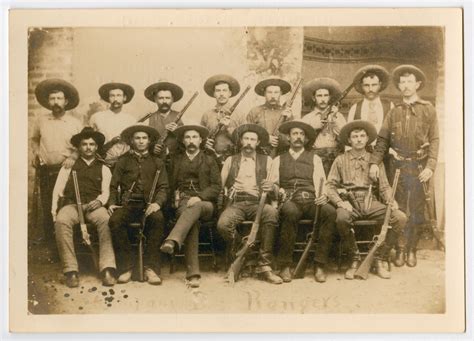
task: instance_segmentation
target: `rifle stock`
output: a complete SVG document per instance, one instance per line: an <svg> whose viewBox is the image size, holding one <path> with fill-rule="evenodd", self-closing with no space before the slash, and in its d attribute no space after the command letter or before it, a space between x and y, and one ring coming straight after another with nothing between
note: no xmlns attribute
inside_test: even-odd
<svg viewBox="0 0 474 341"><path fill-rule="evenodd" d="M312 246L317 239L316 235L317 227L319 219L321 206L317 205L316 207L314 220L313 223L313 228L304 250L298 262L293 274L293 278L298 279L303 278L305 273L307 263L307 259L309 255ZM320 178L318 189L318 197L321 197L324 182L324 178Z"/></svg>

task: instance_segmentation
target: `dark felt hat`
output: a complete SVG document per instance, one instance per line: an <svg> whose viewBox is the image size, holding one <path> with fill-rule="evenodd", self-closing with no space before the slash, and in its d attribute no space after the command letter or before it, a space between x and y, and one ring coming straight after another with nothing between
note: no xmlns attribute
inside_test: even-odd
<svg viewBox="0 0 474 341"><path fill-rule="evenodd" d="M339 83L335 80L331 78L325 77L320 78L316 78L312 80L305 84L303 88L303 96L305 103L315 103L313 98L315 91L321 89L328 89L331 98L338 97L341 93L341 87Z"/></svg>
<svg viewBox="0 0 474 341"><path fill-rule="evenodd" d="M279 131L284 134L288 134L289 135L292 128L298 128L302 129L305 133L306 139L306 144L311 143L309 142L314 142L315 136L315 131L312 127L312 126L306 123L299 120L293 120L284 123L279 127Z"/></svg>
<svg viewBox="0 0 474 341"><path fill-rule="evenodd" d="M393 70L392 74L392 78L396 88L398 89L399 82L400 80L400 76L401 76L406 73L410 73L415 75L417 81L421 81L421 86L417 89L420 90L424 87L426 80L426 76L422 70L417 67L413 65L400 65Z"/></svg>
<svg viewBox="0 0 474 341"><path fill-rule="evenodd" d="M49 103L49 96L51 92L56 91L62 91L68 101L67 105L65 106L65 110L70 110L76 107L79 103L79 95L77 89L73 85L66 81L59 79L48 79L43 81L38 84L35 90L35 94L38 101L42 106L46 108L51 110Z"/></svg>
<svg viewBox="0 0 474 341"><path fill-rule="evenodd" d="M203 140L206 139L209 134L209 130L203 126L199 125L185 125L178 127L173 133L177 138L180 141L182 141L184 135L187 131L194 130L198 132Z"/></svg>
<svg viewBox="0 0 474 341"><path fill-rule="evenodd" d="M249 124L244 124L235 129L232 135L232 138L235 143L238 144L241 137L244 133L248 132L252 132L256 133L259 137L260 142L260 146L266 146L269 142L269 136L268 132L261 126L256 124L247 123Z"/></svg>
<svg viewBox="0 0 474 341"><path fill-rule="evenodd" d="M105 136L101 133L96 131L91 127L84 127L80 133L73 135L71 139L70 140L71 144L75 147L78 148L82 140L92 138L97 144L100 149L103 145L105 141Z"/></svg>
<svg viewBox="0 0 474 341"><path fill-rule="evenodd" d="M167 82L157 82L147 87L144 93L146 98L151 101L155 103L155 97L156 93L162 90L167 90L171 92L173 97L173 101L176 102L180 100L183 96L183 92L182 88L177 85L173 83Z"/></svg>
<svg viewBox="0 0 474 341"><path fill-rule="evenodd" d="M255 87L255 91L258 95L263 96L264 96L266 88L269 86L279 86L283 95L291 91L291 84L286 81L282 79L276 78L270 78L260 81Z"/></svg>
<svg viewBox="0 0 474 341"><path fill-rule="evenodd" d="M111 82L112 83L107 83L101 86L98 91L100 96L103 101L109 102L109 92L112 90L119 89L123 91L124 95L126 95L126 101L123 103L127 103L131 101L135 93L133 87L127 84L123 83Z"/></svg>
<svg viewBox="0 0 474 341"><path fill-rule="evenodd" d="M158 131L156 129L144 124L138 124L129 127L123 130L121 134L121 137L126 143L130 143L130 140L134 133L139 132L143 132L147 133L150 138L150 140L155 141L159 139L160 135Z"/></svg>
<svg viewBox="0 0 474 341"><path fill-rule="evenodd" d="M214 97L214 93L215 85L218 83L223 82L228 84L231 92L231 97L236 96L240 91L240 85L238 81L234 78L231 76L223 74L219 74L213 76L206 80L204 87L205 92L211 97Z"/></svg>
<svg viewBox="0 0 474 341"><path fill-rule="evenodd" d="M351 132L356 129L364 129L367 134L369 139L367 144L369 145L371 143L377 138L377 131L375 127L371 122L363 120L355 120L348 123L342 127L339 136L339 140L346 145L351 145L348 141Z"/></svg>
<svg viewBox="0 0 474 341"><path fill-rule="evenodd" d="M384 90L388 85L390 77L389 72L383 67L379 65L366 65L357 71L354 77L354 81L355 85L354 87L357 92L364 94L362 87L362 81L365 75L372 73L376 75L381 83L380 92Z"/></svg>

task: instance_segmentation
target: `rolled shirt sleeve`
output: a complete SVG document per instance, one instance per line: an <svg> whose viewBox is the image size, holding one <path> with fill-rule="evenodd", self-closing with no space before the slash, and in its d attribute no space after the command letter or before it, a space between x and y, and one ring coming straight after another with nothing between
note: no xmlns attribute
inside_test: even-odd
<svg viewBox="0 0 474 341"><path fill-rule="evenodd" d="M102 167L102 177L101 190L101 194L95 199L98 200L102 203L102 207L106 205L108 201L110 193L110 187L111 179L112 175L110 169L104 165Z"/></svg>

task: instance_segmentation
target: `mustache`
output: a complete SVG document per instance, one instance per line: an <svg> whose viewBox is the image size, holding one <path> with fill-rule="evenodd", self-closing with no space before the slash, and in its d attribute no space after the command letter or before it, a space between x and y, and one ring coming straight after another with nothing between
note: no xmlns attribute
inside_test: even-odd
<svg viewBox="0 0 474 341"><path fill-rule="evenodd" d="M113 101L112 104L112 105L116 106L114 105L118 105L122 104L117 101Z"/></svg>
<svg viewBox="0 0 474 341"><path fill-rule="evenodd" d="M297 139L293 142L295 143L298 142L303 143L303 140L301 139Z"/></svg>
<svg viewBox="0 0 474 341"><path fill-rule="evenodd" d="M54 104L52 107L52 109L61 109L63 108L59 105L58 104Z"/></svg>
<svg viewBox="0 0 474 341"><path fill-rule="evenodd" d="M189 143L187 147L190 148L192 147L197 148L197 145L193 144L195 143L190 143L190 145Z"/></svg>
<svg viewBox="0 0 474 341"><path fill-rule="evenodd" d="M159 111L163 112L167 112L170 108L171 106L166 103L162 104L158 106Z"/></svg>

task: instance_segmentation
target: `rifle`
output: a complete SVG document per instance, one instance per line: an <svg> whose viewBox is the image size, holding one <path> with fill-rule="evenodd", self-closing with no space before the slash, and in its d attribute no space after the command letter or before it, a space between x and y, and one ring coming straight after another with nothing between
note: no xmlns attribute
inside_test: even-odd
<svg viewBox="0 0 474 341"><path fill-rule="evenodd" d="M293 278L298 279L303 278L305 273L306 265L310 250L313 244L317 238L317 226L319 221L320 211L321 206L317 205L316 207L314 220L313 223L313 227L312 231L309 235L309 237L304 250L298 262L293 274ZM317 195L318 199L322 195L322 191L324 182L324 178L320 178Z"/></svg>
<svg viewBox="0 0 474 341"><path fill-rule="evenodd" d="M245 261L246 256L248 252L255 242L259 228L261 217L267 198L267 192L263 191L260 197L259 203L257 208L256 213L255 219L252 225L249 235L242 239L243 245L236 254L236 257L232 264L231 264L227 274L228 281L232 284L238 280L240 273L242 267ZM267 175L266 180L269 180L272 172L272 167Z"/></svg>
<svg viewBox="0 0 474 341"><path fill-rule="evenodd" d="M431 195L428 184L425 182L421 182L425 198L425 204L428 214L430 222L428 224L432 237L435 238L438 247L443 251L445 251L445 246L441 239L438 235L439 232L437 226L437 222L435 216L435 208L431 199ZM418 164L418 170L422 173L423 169L422 165Z"/></svg>
<svg viewBox="0 0 474 341"><path fill-rule="evenodd" d="M299 78L289 99L283 106L285 108L291 108L294 102L297 93L302 84L303 80L303 78ZM283 115L281 115L272 133L272 135L276 135L281 124L285 122L287 118L287 116ZM273 147L271 151L270 155L273 159L276 155L277 151L277 147Z"/></svg>
<svg viewBox="0 0 474 341"><path fill-rule="evenodd" d="M395 173L393 185L392 195L386 209L384 220L381 230L379 235L374 236L373 240L375 243L372 247L364 260L354 274L355 277L361 278L365 280L368 276L368 273L372 264L376 252L380 246L384 243L388 229L392 227L389 225L392 209L392 205L395 199L395 195L398 183L400 173L400 169L397 169Z"/></svg>
<svg viewBox="0 0 474 341"><path fill-rule="evenodd" d="M138 276L140 282L144 282L144 275L143 252L143 241L145 237L143 232L145 228L146 218L145 214L143 214L141 223L141 227L139 231L138 242L138 262L139 272ZM153 201L154 195L160 174L161 170L157 168L151 190L148 197L144 211L145 212L148 207Z"/></svg>
<svg viewBox="0 0 474 341"><path fill-rule="evenodd" d="M72 174L73 180L76 199L77 204L77 208L80 226L83 242L84 246L85 244L91 252L94 265L97 271L99 269L98 258L95 250L91 244L90 238L84 216L82 203L81 200L78 182L76 170L72 170Z"/></svg>

